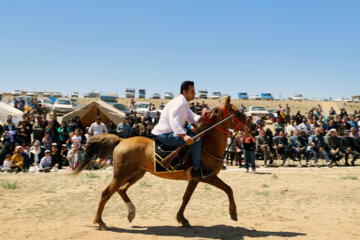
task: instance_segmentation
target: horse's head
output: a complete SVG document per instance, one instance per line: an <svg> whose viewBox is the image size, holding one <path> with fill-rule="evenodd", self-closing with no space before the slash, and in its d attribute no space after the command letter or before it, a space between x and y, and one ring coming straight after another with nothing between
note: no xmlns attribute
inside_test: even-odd
<svg viewBox="0 0 360 240"><path fill-rule="evenodd" d="M230 129L236 130L240 130L252 132L256 129L256 125L251 122L238 108L231 103L231 97L229 96L224 98L221 104L221 107L217 107L213 109L203 117L198 126L197 131L199 133L204 130L222 120L232 115L234 116L227 121L220 125L223 130Z"/></svg>

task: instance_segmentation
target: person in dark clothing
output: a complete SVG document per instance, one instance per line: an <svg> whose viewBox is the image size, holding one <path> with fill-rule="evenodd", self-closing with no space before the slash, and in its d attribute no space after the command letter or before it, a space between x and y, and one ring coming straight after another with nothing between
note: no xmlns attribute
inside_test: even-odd
<svg viewBox="0 0 360 240"><path fill-rule="evenodd" d="M348 159L350 154L351 154L353 158L351 162L352 167L353 166L355 165L355 161L359 158L359 153L356 148L355 146L354 139L350 137L350 132L349 130L345 130L344 133L345 136L341 139L341 150L345 155L345 165L348 166L349 166Z"/></svg>
<svg viewBox="0 0 360 240"><path fill-rule="evenodd" d="M69 122L68 127L70 131L70 132L74 132L76 128L76 125L78 124L76 124L74 119L72 118L70 118Z"/></svg>
<svg viewBox="0 0 360 240"><path fill-rule="evenodd" d="M295 132L295 136L292 136L290 139L290 148L293 153L295 153L295 160L299 161L299 166L301 166L301 161L300 163L301 155L302 153L305 158L308 166L309 157L308 156L307 147L307 143L303 137L301 136L301 132L302 131L298 130Z"/></svg>
<svg viewBox="0 0 360 240"><path fill-rule="evenodd" d="M107 126L108 132L110 134L117 134L116 131L117 127L112 120L109 120L109 122Z"/></svg>
<svg viewBox="0 0 360 240"><path fill-rule="evenodd" d="M288 139L283 131L279 131L279 136L274 137L273 141L274 145L274 149L277 150L277 154L282 154L282 159L283 161L282 166L285 166L286 161L289 156L290 150L290 146L288 140Z"/></svg>
<svg viewBox="0 0 360 240"><path fill-rule="evenodd" d="M44 128L45 130L44 122L41 117L42 116L38 115L36 117L36 121L34 121L34 123L32 127L33 139L34 141L37 140L41 142L44 136Z"/></svg>
<svg viewBox="0 0 360 240"><path fill-rule="evenodd" d="M81 130L85 130L85 129L82 124L80 118L81 117L76 117L75 120L75 127L76 125L75 130L77 128Z"/></svg>
<svg viewBox="0 0 360 240"><path fill-rule="evenodd" d="M261 129L260 134L256 139L256 151L262 155L264 160L264 165L267 166L267 160L271 161L272 160L271 151L271 142L268 136L266 136L266 133L263 129L262 131Z"/></svg>
<svg viewBox="0 0 360 240"><path fill-rule="evenodd" d="M336 164L337 166L337 161L341 160L342 159L344 155L343 154L340 150L341 150L341 146L339 137L338 137L335 129L332 129L328 132L330 132L330 135L325 138L325 142L328 150L329 156L331 158L332 162Z"/></svg>
<svg viewBox="0 0 360 240"><path fill-rule="evenodd" d="M61 154L62 162L62 166L69 166L69 162L67 158L68 151L67 146L66 144L62 144L61 147L60 156Z"/></svg>
<svg viewBox="0 0 360 240"><path fill-rule="evenodd" d="M242 167L242 163L241 156L243 152L243 146L241 142L241 138L243 137L243 132L241 131L240 130L237 136L236 136L234 140L235 154L235 158L237 163L236 163L239 167L240 168Z"/></svg>
<svg viewBox="0 0 360 240"><path fill-rule="evenodd" d="M358 136L354 138L354 144L357 152L360 152L360 130L358 133Z"/></svg>
<svg viewBox="0 0 360 240"><path fill-rule="evenodd" d="M242 137L241 142L243 146L244 150L244 156L246 172L249 172L249 162L251 162L251 165L253 173L256 173L255 156L256 141L254 137L253 137L251 133L247 133L246 135Z"/></svg>
<svg viewBox="0 0 360 240"><path fill-rule="evenodd" d="M302 116L300 111L298 111L295 116L296 125L298 125L302 123L303 116Z"/></svg>
<svg viewBox="0 0 360 240"><path fill-rule="evenodd" d="M321 135L321 131L320 128L316 128L315 130L315 134L314 134L309 137L308 144L310 146L309 153L310 151L313 155L314 160L317 167L321 167L320 166L318 162L318 158L317 154L319 153L323 156L327 163L329 167L332 167L331 163L330 163L328 155L326 151L325 150L326 145L325 142L323 135Z"/></svg>
<svg viewBox="0 0 360 240"><path fill-rule="evenodd" d="M62 157L60 153L59 146L55 143L53 143L51 149L51 162L52 160L51 165L53 167L57 167L55 168L61 169L62 165Z"/></svg>

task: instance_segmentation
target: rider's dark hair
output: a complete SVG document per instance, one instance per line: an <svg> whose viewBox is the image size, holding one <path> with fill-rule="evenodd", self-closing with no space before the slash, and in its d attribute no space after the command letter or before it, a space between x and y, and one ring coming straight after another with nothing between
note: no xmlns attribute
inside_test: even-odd
<svg viewBox="0 0 360 240"><path fill-rule="evenodd" d="M194 82L192 81L184 81L181 85L180 94L184 93L183 92L183 90L187 91L189 90L189 86L194 86Z"/></svg>

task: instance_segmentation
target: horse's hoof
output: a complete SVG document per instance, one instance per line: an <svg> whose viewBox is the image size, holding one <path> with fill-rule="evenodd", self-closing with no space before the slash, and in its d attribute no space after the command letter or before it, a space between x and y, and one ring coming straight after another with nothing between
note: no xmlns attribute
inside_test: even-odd
<svg viewBox="0 0 360 240"><path fill-rule="evenodd" d="M191 227L191 226L188 220L184 219L181 221L182 226L185 227Z"/></svg>
<svg viewBox="0 0 360 240"><path fill-rule="evenodd" d="M128 221L131 223L135 217L135 212L130 212L128 215Z"/></svg>
<svg viewBox="0 0 360 240"><path fill-rule="evenodd" d="M99 230L106 230L107 228L106 224L99 224Z"/></svg>
<svg viewBox="0 0 360 240"><path fill-rule="evenodd" d="M237 213L230 213L231 218L233 221L237 221L238 220L237 215Z"/></svg>

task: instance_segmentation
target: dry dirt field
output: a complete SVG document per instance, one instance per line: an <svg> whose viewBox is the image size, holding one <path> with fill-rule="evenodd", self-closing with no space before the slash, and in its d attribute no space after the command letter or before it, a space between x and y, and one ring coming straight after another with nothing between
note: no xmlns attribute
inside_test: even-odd
<svg viewBox="0 0 360 240"><path fill-rule="evenodd" d="M360 239L360 167L335 167L331 168L276 168L258 169L258 174L246 174L243 169L234 168L220 172L220 177L232 187L237 204L239 221L235 222L230 219L228 212L228 201L225 194L211 186L200 184L196 190L184 214L193 226L192 228L183 228L175 220L176 213L181 203L182 195L186 187L186 181L169 181L147 174L127 192L137 208L137 215L132 223L128 223L126 207L119 195L114 195L105 208L103 218L109 229L100 232L92 222L101 192L111 180L112 174L111 170L100 170L92 172L84 172L73 178L64 173L10 174L0 174L0 239L148 239L295 239L334 239L339 240ZM15 189L7 189L5 184L17 182Z"/></svg>

